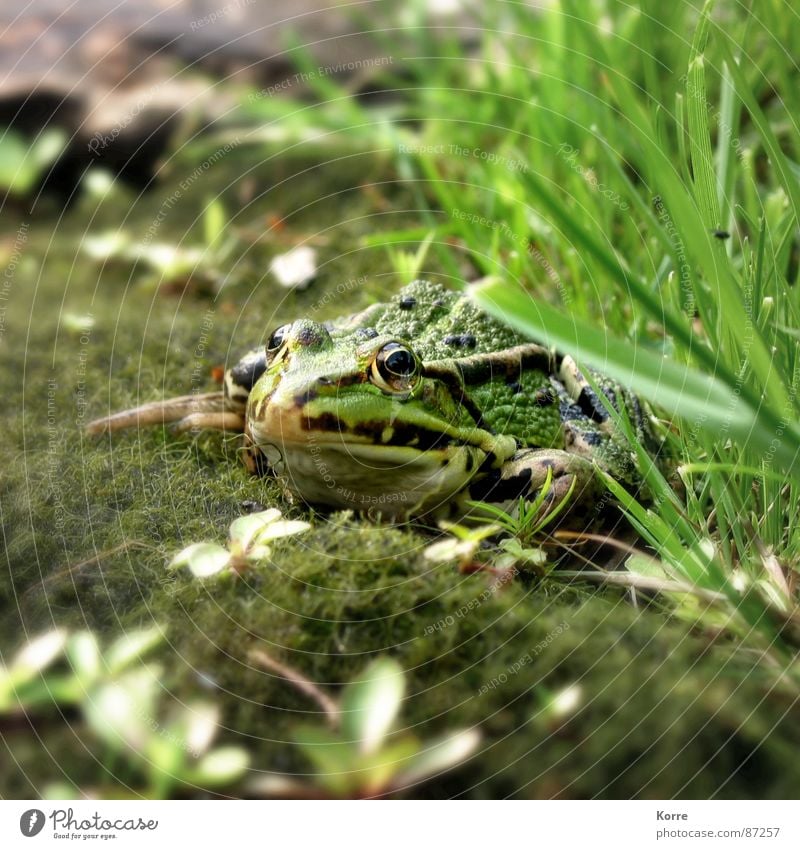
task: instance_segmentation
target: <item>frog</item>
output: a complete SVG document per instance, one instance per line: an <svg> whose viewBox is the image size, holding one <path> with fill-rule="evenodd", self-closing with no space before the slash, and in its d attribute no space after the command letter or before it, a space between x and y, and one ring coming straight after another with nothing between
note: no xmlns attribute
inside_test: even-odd
<svg viewBox="0 0 800 849"><path fill-rule="evenodd" d="M662 450L653 413L635 394L599 373L591 372L589 381L573 358L530 341L481 310L468 295L433 282L417 279L388 300L337 321L321 322L303 317L273 329L266 344L248 352L224 373L223 389L153 402L90 422L88 432L97 434L146 425L173 424L179 432L212 429L243 434L243 456L250 472L277 476L289 498L327 509L347 509L394 518L455 516L478 502L506 505L541 495L549 510L567 508L565 515L586 523L598 503L608 502L598 468L634 492L643 490L634 455L610 410L624 411L642 445L655 458Z"/></svg>

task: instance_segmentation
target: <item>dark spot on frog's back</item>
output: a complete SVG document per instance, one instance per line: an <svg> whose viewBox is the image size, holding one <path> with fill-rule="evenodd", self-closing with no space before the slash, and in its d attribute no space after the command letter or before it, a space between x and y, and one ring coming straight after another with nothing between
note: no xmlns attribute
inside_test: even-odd
<svg viewBox="0 0 800 849"><path fill-rule="evenodd" d="M594 392L590 387L586 386L581 389L577 402L577 405L586 416L596 422L601 423L606 421L609 416L602 403Z"/></svg>
<svg viewBox="0 0 800 849"><path fill-rule="evenodd" d="M295 338L297 343L305 347L309 346L318 340L319 334L315 332L314 328L309 326L305 326L298 332Z"/></svg>
<svg viewBox="0 0 800 849"><path fill-rule="evenodd" d="M585 412L576 404L562 397L559 407L560 418L565 422L580 420L586 420Z"/></svg>
<svg viewBox="0 0 800 849"><path fill-rule="evenodd" d="M367 341L377 337L379 335L377 330L374 328L362 328L357 331L356 335L359 340Z"/></svg>
<svg viewBox="0 0 800 849"><path fill-rule="evenodd" d="M638 432L646 432L646 416L639 399L636 395L630 395L630 401L633 415L632 416L632 421Z"/></svg>
<svg viewBox="0 0 800 849"><path fill-rule="evenodd" d="M582 437L585 443L594 447L599 446L604 440L604 435L597 431L586 430L582 433Z"/></svg>
<svg viewBox="0 0 800 849"><path fill-rule="evenodd" d="M299 319L291 325L291 338L297 344L303 347L321 349L331 345L331 337L329 332L323 324L307 319Z"/></svg>
<svg viewBox="0 0 800 849"><path fill-rule="evenodd" d="M398 305L401 310L411 310L416 306L417 302L413 296L408 295L400 298Z"/></svg>

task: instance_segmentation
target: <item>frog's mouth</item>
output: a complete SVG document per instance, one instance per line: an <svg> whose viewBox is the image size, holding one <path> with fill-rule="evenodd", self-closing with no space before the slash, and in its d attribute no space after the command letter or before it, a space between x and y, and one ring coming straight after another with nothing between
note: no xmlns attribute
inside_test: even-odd
<svg viewBox="0 0 800 849"><path fill-rule="evenodd" d="M359 510L371 510L389 515L431 512L452 499L454 495L464 489L486 458L485 452L476 446L458 443L439 432L426 432L420 428L389 426L371 429L367 424L349 429L328 414L324 422L304 419L299 427L300 419L279 414L248 423L248 434L251 442L265 458L270 470L283 479L291 490L308 503Z"/></svg>

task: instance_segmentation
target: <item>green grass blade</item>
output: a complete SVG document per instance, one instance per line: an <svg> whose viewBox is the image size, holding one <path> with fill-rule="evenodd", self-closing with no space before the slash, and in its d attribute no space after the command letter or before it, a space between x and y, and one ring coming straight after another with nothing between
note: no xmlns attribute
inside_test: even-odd
<svg viewBox="0 0 800 849"><path fill-rule="evenodd" d="M583 320L567 316L549 305L533 301L521 290L499 280L489 280L473 288L471 296L481 308L546 346L571 353L581 362L591 365L673 415L695 422L709 435L718 439L722 431L738 442L760 450L773 452L775 460L786 472L800 476L797 454L800 449L800 432L795 425L788 426L780 438L741 394L737 394L717 378L662 357L649 350L612 339L603 331Z"/></svg>

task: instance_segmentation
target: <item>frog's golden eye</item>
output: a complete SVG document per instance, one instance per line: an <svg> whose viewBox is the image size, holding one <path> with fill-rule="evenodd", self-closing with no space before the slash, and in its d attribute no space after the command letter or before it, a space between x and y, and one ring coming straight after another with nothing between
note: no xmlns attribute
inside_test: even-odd
<svg viewBox="0 0 800 849"><path fill-rule="evenodd" d="M409 392L418 380L420 370L419 363L414 353L408 348L400 343L390 342L383 346L378 352L371 366L370 377L374 384L385 391L400 393Z"/></svg>
<svg viewBox="0 0 800 849"><path fill-rule="evenodd" d="M266 347L267 358L271 360L274 356L288 338L288 332L291 326L290 324L284 324L276 329L269 338Z"/></svg>

